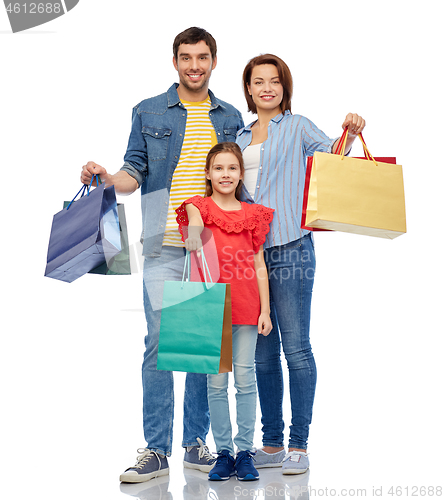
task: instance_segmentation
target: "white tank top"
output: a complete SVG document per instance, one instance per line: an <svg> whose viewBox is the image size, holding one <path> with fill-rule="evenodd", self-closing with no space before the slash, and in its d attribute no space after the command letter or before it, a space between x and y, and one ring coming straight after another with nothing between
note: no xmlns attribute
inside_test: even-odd
<svg viewBox="0 0 444 500"><path fill-rule="evenodd" d="M243 152L243 157L244 163L245 173L243 181L245 186L252 197L253 197L256 189L256 184L258 175L258 171L260 163L260 153L262 144L255 144L257 145L248 146Z"/></svg>

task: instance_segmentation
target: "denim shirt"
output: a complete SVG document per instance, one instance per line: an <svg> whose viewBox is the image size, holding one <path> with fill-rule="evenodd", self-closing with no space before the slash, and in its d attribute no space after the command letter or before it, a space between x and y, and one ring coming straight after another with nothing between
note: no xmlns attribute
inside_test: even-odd
<svg viewBox="0 0 444 500"><path fill-rule="evenodd" d="M275 213L263 248L280 246L299 239L311 231L301 228L301 220L306 170L306 158L312 155L317 151L330 153L336 139L331 139L308 119L300 115L292 115L288 110L270 120L268 128L268 138L261 144L260 161L254 196L250 196L244 185L242 192L242 201L255 202L274 209ZM254 122L239 131L236 141L243 152L249 146L252 140L252 130L250 130Z"/></svg>
<svg viewBox="0 0 444 500"><path fill-rule="evenodd" d="M167 218L170 192L173 174L179 161L185 133L187 114L187 110L180 100L177 91L178 84L173 84L166 93L143 101L133 108L132 119L132 127L122 169L136 179L141 189L142 215L143 228L141 240L143 244L143 255L155 257L160 256ZM209 114L218 142L235 141L237 131L244 126L241 114L238 110L229 104L216 98L213 93L209 91L211 103Z"/></svg>

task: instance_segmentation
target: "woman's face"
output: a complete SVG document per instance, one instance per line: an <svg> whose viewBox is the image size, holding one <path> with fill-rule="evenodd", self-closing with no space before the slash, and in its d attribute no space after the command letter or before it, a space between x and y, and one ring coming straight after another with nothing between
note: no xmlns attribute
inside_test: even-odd
<svg viewBox="0 0 444 500"><path fill-rule="evenodd" d="M280 106L282 102L284 90L279 78L277 67L272 64L262 64L254 67L252 71L250 84L247 85L248 90L256 106L259 114L260 111L275 112L278 114L281 110Z"/></svg>

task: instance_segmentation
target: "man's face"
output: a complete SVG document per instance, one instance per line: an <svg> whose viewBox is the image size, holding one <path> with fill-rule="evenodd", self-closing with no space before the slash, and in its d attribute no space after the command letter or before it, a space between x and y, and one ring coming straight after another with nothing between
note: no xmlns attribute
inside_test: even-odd
<svg viewBox="0 0 444 500"><path fill-rule="evenodd" d="M187 44L181 44L178 49L177 59L173 57L173 64L179 75L180 85L189 92L194 93L204 92L208 90L209 81L212 71L216 67L217 57L213 61L208 45L203 41L193 45Z"/></svg>

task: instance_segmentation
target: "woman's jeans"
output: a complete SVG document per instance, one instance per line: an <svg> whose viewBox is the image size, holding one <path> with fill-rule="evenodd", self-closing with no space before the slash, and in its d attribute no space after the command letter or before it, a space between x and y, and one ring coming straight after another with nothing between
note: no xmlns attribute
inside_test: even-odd
<svg viewBox="0 0 444 500"><path fill-rule="evenodd" d="M255 361L258 391L262 417L263 446L284 447L283 394L283 374L280 357L280 346L281 342L288 368L291 408L291 420L289 440L289 448L297 448L306 449L314 399L317 373L309 337L311 301L315 269L315 257L311 234L284 245L266 249L264 255L269 275L271 315L273 328L269 336L258 336Z"/></svg>
<svg viewBox="0 0 444 500"><path fill-rule="evenodd" d="M174 400L173 373L168 371L157 371L157 358L163 290L163 283L167 280L177 281L182 279L185 252L184 248L163 246L160 258L154 258L146 257L144 264L144 303L148 332L145 341L146 350L142 367L143 399L143 420L144 434L147 444L147 448L167 456L171 455L172 447ZM210 423L207 396L207 376L203 374L191 374L186 374L183 417L183 438L182 447L198 445L197 436L205 442Z"/></svg>
<svg viewBox="0 0 444 500"><path fill-rule="evenodd" d="M234 385L236 389L236 413L238 432L234 439L234 443L239 451L252 450L256 415L256 403L257 395L254 368L254 361L255 349L258 336L257 325L233 325L233 363ZM208 397L211 419L211 426L216 447L218 453L227 449L233 457L235 455L232 434L228 396L228 373L207 376L208 382Z"/></svg>

